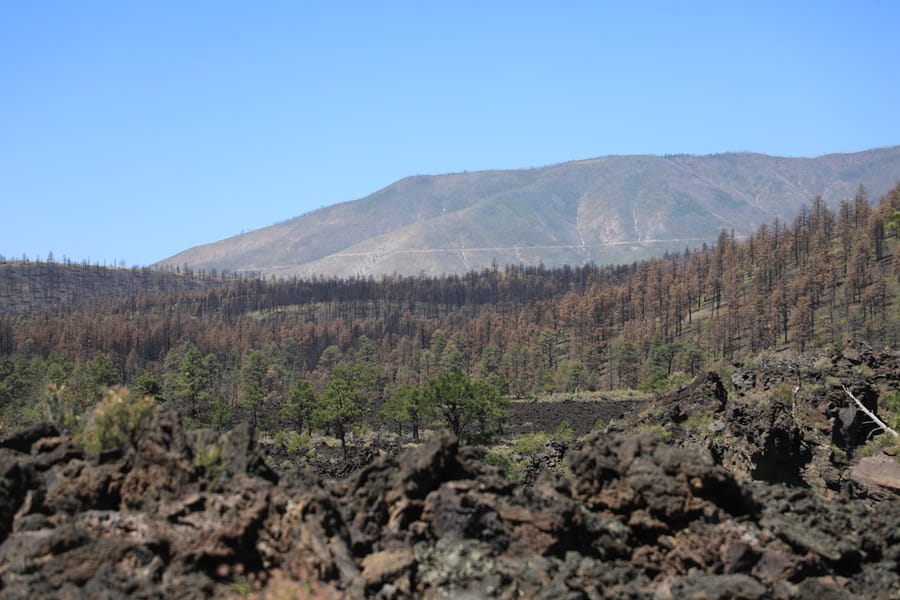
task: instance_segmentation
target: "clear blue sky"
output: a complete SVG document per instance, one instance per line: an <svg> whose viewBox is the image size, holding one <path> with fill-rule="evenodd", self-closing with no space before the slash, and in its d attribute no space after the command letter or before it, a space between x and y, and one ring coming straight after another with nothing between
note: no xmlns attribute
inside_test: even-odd
<svg viewBox="0 0 900 600"><path fill-rule="evenodd" d="M26 255L145 265L190 247L277 222L329 204L360 198L407 175L536 166L610 154L706 153L748 150L778 155L809 156L900 144L900 2L387 2L127 2L2 0L0 14L0 253L9 258Z"/></svg>

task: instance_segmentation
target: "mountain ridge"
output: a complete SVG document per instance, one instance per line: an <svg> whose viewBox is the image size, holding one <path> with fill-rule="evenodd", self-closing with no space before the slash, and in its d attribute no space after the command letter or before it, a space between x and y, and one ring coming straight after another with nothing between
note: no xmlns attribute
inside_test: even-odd
<svg viewBox="0 0 900 600"><path fill-rule="evenodd" d="M785 158L756 153L729 153L706 155L637 155L597 157L542 167L408 176L361 199L339 203L237 236L192 248L161 261L155 266L188 266L207 270L255 272L267 276L339 276L453 274L500 264L607 264L628 262L713 241L722 227L744 236L773 218L790 219L818 194L832 207L853 197L859 185L864 185L874 199L900 181L900 145L849 154L829 154L814 158Z"/></svg>

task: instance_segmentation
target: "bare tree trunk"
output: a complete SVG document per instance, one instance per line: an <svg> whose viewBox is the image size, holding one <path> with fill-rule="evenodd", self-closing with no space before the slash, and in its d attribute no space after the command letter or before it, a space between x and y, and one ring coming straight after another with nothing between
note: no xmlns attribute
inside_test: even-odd
<svg viewBox="0 0 900 600"><path fill-rule="evenodd" d="M896 438L900 438L900 433L891 428L881 420L872 412L864 406L860 400L855 397L845 385L841 385L845 392L854 402L861 411L865 414L879 427Z"/></svg>

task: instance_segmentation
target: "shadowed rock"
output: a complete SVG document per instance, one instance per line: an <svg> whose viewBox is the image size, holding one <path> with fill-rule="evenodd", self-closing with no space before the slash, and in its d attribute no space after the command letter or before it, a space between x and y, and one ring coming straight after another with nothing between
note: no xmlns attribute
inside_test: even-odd
<svg viewBox="0 0 900 600"><path fill-rule="evenodd" d="M301 472L279 478L265 464L249 427L218 436L208 432L184 433L174 412L159 410L142 425L132 444L95 458L73 451L48 428L45 439L33 432L9 437L19 449L0 448L0 584L3 597L223 597L241 586L330 596L398 598L487 597L576 598L666 597L727 598L801 597L812 592L828 597L876 597L900 586L900 510L895 503L870 504L844 496L828 503L808 489L739 480L705 449L671 447L653 435L594 436L568 455L571 479L545 471L531 486L516 486L445 432L395 456L386 455L341 481L326 481ZM721 413L721 401L713 395L710 409Z"/></svg>

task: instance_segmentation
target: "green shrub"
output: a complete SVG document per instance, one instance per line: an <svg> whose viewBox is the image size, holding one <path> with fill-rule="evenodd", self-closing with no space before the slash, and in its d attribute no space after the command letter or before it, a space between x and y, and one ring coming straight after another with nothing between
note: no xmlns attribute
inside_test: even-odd
<svg viewBox="0 0 900 600"><path fill-rule="evenodd" d="M771 393L770 400L773 404L777 403L787 407L791 407L793 402L793 394L794 386L787 382L782 382L775 387Z"/></svg>
<svg viewBox="0 0 900 600"><path fill-rule="evenodd" d="M868 441L858 452L858 456L875 456L881 454L882 450L890 448L896 449L900 444L900 440L892 435L887 433L883 433Z"/></svg>
<svg viewBox="0 0 900 600"><path fill-rule="evenodd" d="M220 445L213 443L199 451L196 455L194 461L197 466L207 469L219 462L222 456L223 451Z"/></svg>
<svg viewBox="0 0 900 600"><path fill-rule="evenodd" d="M870 379L875 376L875 372L870 366L863 364L855 366L853 370L863 379Z"/></svg>
<svg viewBox="0 0 900 600"><path fill-rule="evenodd" d="M637 432L642 433L649 433L661 441L667 441L671 436L671 432L666 429L661 425L657 424L643 424L637 427Z"/></svg>
<svg viewBox="0 0 900 600"><path fill-rule="evenodd" d="M713 418L711 414L700 411L695 411L688 416L683 425L686 428L694 431L703 432L708 431L709 427L712 424Z"/></svg>
<svg viewBox="0 0 900 600"><path fill-rule="evenodd" d="M566 420L562 420L554 431L552 435L553 438L561 440L570 441L574 438L574 430L571 424Z"/></svg>
<svg viewBox="0 0 900 600"><path fill-rule="evenodd" d="M192 431L200 429L204 426L199 420L186 415L181 418L182 427L186 431Z"/></svg>
<svg viewBox="0 0 900 600"><path fill-rule="evenodd" d="M669 376L665 369L657 369L639 383L638 390L647 394L660 394L680 387L691 380L690 376L683 372L674 372Z"/></svg>
<svg viewBox="0 0 900 600"><path fill-rule="evenodd" d="M771 350L766 349L761 351L757 354L744 360L744 366L748 368L757 368L766 364L772 361L774 356Z"/></svg>
<svg viewBox="0 0 900 600"><path fill-rule="evenodd" d="M668 382L668 378L667 371L661 367L653 371L639 383L638 388L641 392L658 393L666 389Z"/></svg>
<svg viewBox="0 0 900 600"><path fill-rule="evenodd" d="M842 462L848 461L847 451L833 444L829 444L829 447L832 453L833 459Z"/></svg>
<svg viewBox="0 0 900 600"><path fill-rule="evenodd" d="M116 387L106 391L103 399L98 403L75 435L75 441L89 453L96 453L123 445L129 441L135 429L141 420L152 412L157 405L152 397L131 398L125 387Z"/></svg>
<svg viewBox="0 0 900 600"><path fill-rule="evenodd" d="M532 459L545 450L547 441L549 440L549 435L542 433L530 433L524 434L517 437L513 445L513 451L530 459Z"/></svg>
<svg viewBox="0 0 900 600"><path fill-rule="evenodd" d="M815 371L820 372L825 372L829 371L833 369L833 364L830 358L826 356L821 356L815 360L812 366Z"/></svg>
<svg viewBox="0 0 900 600"><path fill-rule="evenodd" d="M293 432L279 431L275 437L275 441L283 450L289 454L306 454L311 448L312 443L309 435Z"/></svg>
<svg viewBox="0 0 900 600"><path fill-rule="evenodd" d="M497 451L491 451L486 454L484 458L484 462L492 466L499 468L504 471L509 479L514 482L520 482L524 479L524 475L518 463L509 453Z"/></svg>
<svg viewBox="0 0 900 600"><path fill-rule="evenodd" d="M225 471L225 467L222 463L223 449L218 443L211 443L211 444L199 450L195 455L194 464L202 469L207 480L211 483L216 482L222 475Z"/></svg>
<svg viewBox="0 0 900 600"><path fill-rule="evenodd" d="M374 430L373 426L365 422L361 422L354 425L352 429L355 435L359 438L363 438L374 434Z"/></svg>
<svg viewBox="0 0 900 600"><path fill-rule="evenodd" d="M900 429L900 390L895 390L886 395L884 406L887 412L885 420L890 427L896 430Z"/></svg>
<svg viewBox="0 0 900 600"><path fill-rule="evenodd" d="M834 376L830 375L826 375L824 381L825 386L829 388L840 388L842 384L840 379Z"/></svg>

